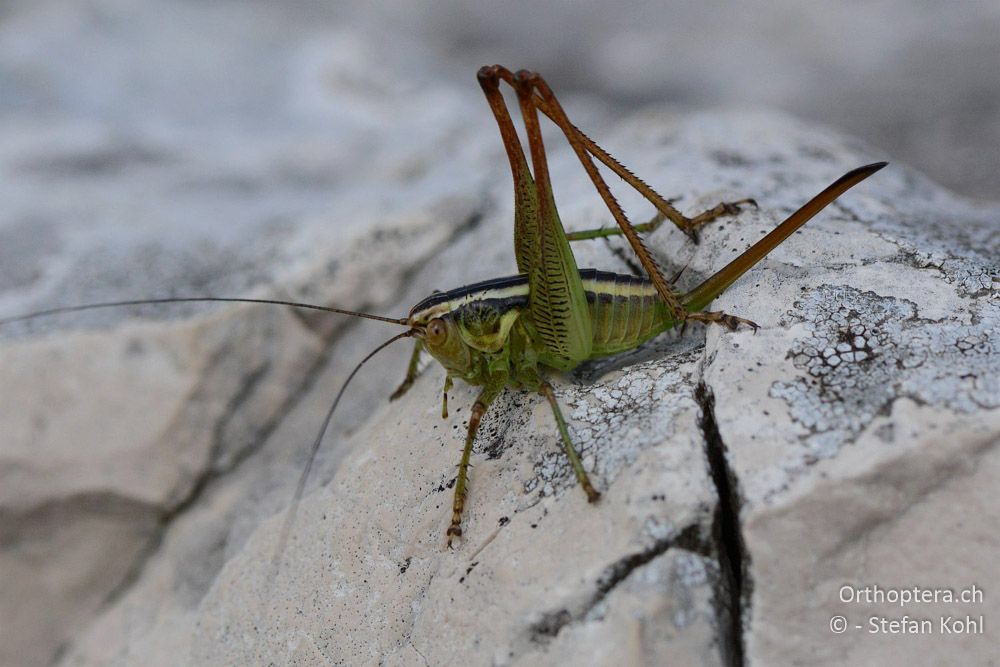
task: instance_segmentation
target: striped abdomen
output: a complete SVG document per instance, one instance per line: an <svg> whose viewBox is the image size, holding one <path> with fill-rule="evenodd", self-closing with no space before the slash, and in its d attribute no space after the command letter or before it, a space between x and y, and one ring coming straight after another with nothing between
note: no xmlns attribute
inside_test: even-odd
<svg viewBox="0 0 1000 667"><path fill-rule="evenodd" d="M593 331L593 356L609 355L631 349L674 325L673 321L667 308L650 281L638 277L589 269L580 271L591 315Z"/></svg>

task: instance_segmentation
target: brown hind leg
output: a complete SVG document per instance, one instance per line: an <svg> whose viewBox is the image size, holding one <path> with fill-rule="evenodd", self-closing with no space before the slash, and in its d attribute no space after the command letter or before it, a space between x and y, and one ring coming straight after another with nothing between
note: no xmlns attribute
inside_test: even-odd
<svg viewBox="0 0 1000 667"><path fill-rule="evenodd" d="M588 174L614 214L615 205L608 201L610 194L603 182L598 184L596 172L590 156L596 158L654 205L663 218L647 228L654 229L665 219L669 220L697 243L697 227L724 215L734 215L740 211L742 205L757 206L756 202L749 198L731 202L724 202L691 218L683 215L674 207L671 200L666 199L619 162L571 122L548 85L539 74L522 70L515 74L498 65L481 68L481 77L485 73L494 78L502 79L512 86L516 85L515 80L528 81L536 93L535 106L560 128L575 151Z"/></svg>
<svg viewBox="0 0 1000 667"><path fill-rule="evenodd" d="M532 126L527 125L536 110L547 110L547 114L560 127L595 187L666 305L675 318L682 319L685 312L678 295L669 285L655 261L600 174L578 129L570 123L545 82L537 73L522 70L513 74L498 65L480 70L507 82L516 90L530 138L532 128L537 132L537 121L531 120ZM619 165L622 172L628 174L627 181L648 198L654 197L664 208L656 207L669 218L678 214L670 204L629 172ZM539 178L542 174L535 174L535 179Z"/></svg>

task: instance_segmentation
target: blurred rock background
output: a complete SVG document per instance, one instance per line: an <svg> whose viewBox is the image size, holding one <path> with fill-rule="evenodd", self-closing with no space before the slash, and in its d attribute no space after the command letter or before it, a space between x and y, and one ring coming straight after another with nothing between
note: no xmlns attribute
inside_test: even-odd
<svg viewBox="0 0 1000 667"><path fill-rule="evenodd" d="M57 304L172 294L282 294L393 314L433 288L493 276L510 264L506 163L473 73L492 61L544 72L577 122L596 138L615 128L630 152L619 157L675 174L674 182L656 182L667 196L724 191L746 181L720 167L706 179L704 147L725 156L705 119L681 132L692 156L670 154L670 123L708 109L725 108L723 127L768 128L766 137L739 136L747 154L779 136L779 121L758 118L760 108L780 109L865 141L856 153L893 160L902 170L892 192L920 191L944 207L917 225L932 237L950 222L951 201L913 175L918 171L977 201L1000 199L1000 7L995 3L878 2L847 5L765 2L701 5L579 2L537 3L124 0L6 0L0 4L0 309L4 315ZM0 452L0 664L135 662L134 649L172 665L173 649L190 641L201 597L260 522L286 504L317 421L351 364L371 343L371 329L301 320L286 313L207 310L206 318L122 325L135 312L105 311L4 329ZM381 358L352 388L329 440L337 444L382 401L405 359ZM585 183L577 181L569 210L576 221L606 222ZM476 263L437 266L430 260L449 247L478 254ZM329 480L344 452L325 448L315 484ZM152 309L143 316L169 319L201 308ZM985 236L989 213L983 207L976 234L962 248ZM619 126L645 108L659 120ZM823 137L841 168L840 143ZM812 173L796 186L819 187ZM474 240L463 235L486 217ZM595 250L602 267L615 260ZM564 159L562 173L579 172Z"/></svg>
<svg viewBox="0 0 1000 667"><path fill-rule="evenodd" d="M4 121L71 119L108 124L122 130L145 125L237 131L242 127L292 128L306 123L317 110L288 107L287 89L298 85L290 64L336 32L349 31L353 38L340 45L344 58L355 58L357 80L377 84L380 69L389 67L413 74L417 82L432 78L463 81L472 89L472 74L480 64L496 62L543 71L563 91L591 95L615 110L664 101L686 109L723 105L775 107L856 135L964 194L996 200L1000 193L1000 4L986 0L963 2L884 0L844 4L753 0L731 4L671 3L642 0L610 4L593 0L534 3L522 0L500 3L453 0L406 2L233 1L7 0L0 7L0 112Z"/></svg>

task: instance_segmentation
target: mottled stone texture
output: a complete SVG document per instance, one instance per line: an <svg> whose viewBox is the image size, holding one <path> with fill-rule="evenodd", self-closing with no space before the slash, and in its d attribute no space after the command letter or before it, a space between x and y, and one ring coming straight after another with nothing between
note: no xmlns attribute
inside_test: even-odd
<svg viewBox="0 0 1000 667"><path fill-rule="evenodd" d="M448 551L443 540L472 388L454 388L449 419L440 419L441 370L431 364L404 398L387 405L409 355L403 345L378 357L358 376L334 422L276 569L271 565L285 512L309 445L334 394L356 361L396 328L257 307L103 312L3 330L0 417L0 662L7 664L650 664L987 664L995 641L998 515L992 496L1000 471L1000 351L996 346L1000 212L956 198L903 165L892 165L823 213L731 288L714 306L759 322L759 333L695 327L553 381L586 466L604 497L588 506L564 458L548 406L540 397L508 391L487 416L475 451L464 539ZM1 165L21 179L0 181L11 221L0 227L0 302L4 314L59 303L192 293L274 295L398 315L429 292L513 271L510 180L495 128L472 80L462 90L415 72L359 80L340 38L302 51L287 113L312 123L272 135L165 135L149 129L122 138L70 124L0 133ZM653 109L623 119L594 137L690 214L723 200L754 196L761 206L705 228L699 246L665 226L648 239L664 267L689 287L722 266L846 169L884 157L848 139L777 114L721 111L681 117ZM577 229L610 223L570 150L553 139L547 148L564 224ZM843 586L984 588L981 603L897 606L840 602ZM897 617L985 616L984 636L876 636L855 628L873 615ZM579 265L629 272L629 253L617 239L578 245ZM613 183L637 221L650 209ZM834 614L852 622L843 636L828 629ZM571 116L598 112L567 103ZM372 46L369 59L391 58Z"/></svg>

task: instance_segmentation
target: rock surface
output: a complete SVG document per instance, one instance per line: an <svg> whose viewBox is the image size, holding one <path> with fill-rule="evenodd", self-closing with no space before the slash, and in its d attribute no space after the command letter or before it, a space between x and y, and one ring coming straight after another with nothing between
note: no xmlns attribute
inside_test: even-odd
<svg viewBox="0 0 1000 667"><path fill-rule="evenodd" d="M287 504L322 415L352 366L393 328L253 307L106 311L1 330L0 565L0 664L130 664L698 664L989 663L995 640L998 513L991 494L1000 473L999 211L956 198L912 171L894 164L829 208L734 285L714 306L756 320L759 333L694 328L558 381L557 390L584 461L605 497L588 506L563 457L549 409L540 397L508 392L486 418L475 454L465 538L454 551L444 548L454 474L473 388L455 387L450 420L440 419L441 370L430 365L406 397L388 406L384 399L402 376L408 352L402 345L375 358L355 380L330 432L276 573L271 564ZM510 180L495 128L475 88L442 83L346 32L295 52L296 85L270 113L289 115L281 130L255 134L147 126L113 133L90 125L6 126L0 137L0 161L19 180L0 181L5 207L0 246L0 303L4 314L60 303L193 293L283 296L400 316L428 292L512 272ZM690 286L719 268L846 169L885 157L840 136L778 114L719 111L686 117L653 110L624 118L594 138L690 214L727 199L754 196L762 206L706 228L697 247L666 226L649 238L664 267ZM577 230L610 223L571 152L553 135L547 146L562 219ZM897 605L841 601L843 587L984 589L980 602ZM933 635L868 635L869 616L934 618ZM629 272L623 243L580 243L579 264ZM943 635L939 617L985 617L985 634ZM636 221L650 213L639 199L613 183ZM358 62L382 64L380 77L357 79ZM841 636L829 629L838 614L851 623ZM573 118L600 112L566 103Z"/></svg>

